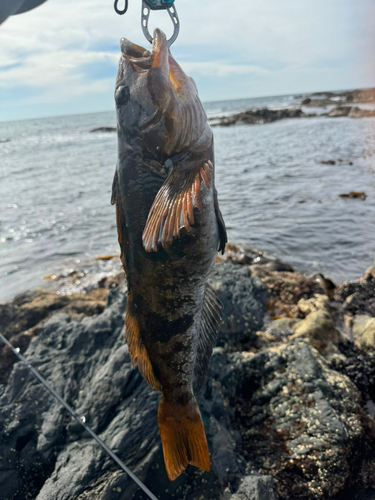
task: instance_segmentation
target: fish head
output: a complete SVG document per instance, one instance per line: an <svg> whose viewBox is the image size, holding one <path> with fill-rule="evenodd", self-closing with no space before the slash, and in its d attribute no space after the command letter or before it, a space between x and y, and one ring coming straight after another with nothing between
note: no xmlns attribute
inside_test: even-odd
<svg viewBox="0 0 375 500"><path fill-rule="evenodd" d="M207 117L199 98L197 88L193 79L186 75L169 51L165 34L157 28L154 33L154 37L151 52L125 39L121 39L121 46L122 56L120 61L115 90L115 97L118 119L119 133L131 137L140 137L143 142L143 146L154 159L161 161L188 148L199 139L205 128L207 121Z"/></svg>

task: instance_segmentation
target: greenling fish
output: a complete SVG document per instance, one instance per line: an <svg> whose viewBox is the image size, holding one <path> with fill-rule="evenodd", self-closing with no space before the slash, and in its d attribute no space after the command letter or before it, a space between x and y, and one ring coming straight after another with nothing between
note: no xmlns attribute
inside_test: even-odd
<svg viewBox="0 0 375 500"><path fill-rule="evenodd" d="M116 82L115 95L118 123L118 162L113 185L112 203L116 205L117 228L122 260L128 283L128 294L126 317L126 336L130 354L146 381L161 393L158 421L167 473L170 480L174 480L191 464L203 470L209 470L210 464L207 442L201 416L195 395L203 383L221 319L221 305L214 291L207 282L209 272L219 250L223 251L227 240L225 226L219 209L214 182L213 136L193 80L188 77L170 54L164 33L156 29L151 52L124 39L121 40L122 55Z"/></svg>

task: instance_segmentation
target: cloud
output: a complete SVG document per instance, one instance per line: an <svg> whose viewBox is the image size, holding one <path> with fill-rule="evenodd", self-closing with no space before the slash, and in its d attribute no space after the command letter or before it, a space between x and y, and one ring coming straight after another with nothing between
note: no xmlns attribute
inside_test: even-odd
<svg viewBox="0 0 375 500"><path fill-rule="evenodd" d="M373 0L354 2L350 0L304 0L300 2L293 0L239 0L232 2L221 0L175 0L181 22L181 34L173 49L173 54L188 73L196 79L203 99L208 100L350 87L375 85L374 48L375 16ZM63 109L65 113L84 112L92 106L92 111L103 110L113 105L113 87L119 56L119 39L124 35L134 42L148 46L142 34L140 22L141 0L129 0L129 10L126 16L116 16L111 2L100 0L50 0L32 12L9 18L0 28L0 83L1 119L7 119L58 113ZM159 25L168 35L173 31L169 17L164 12L152 12L150 19L150 29Z"/></svg>
<svg viewBox="0 0 375 500"><path fill-rule="evenodd" d="M198 74L215 78L228 77L235 77L241 75L266 75L270 72L259 66L250 65L230 64L224 61L217 60L215 61L193 62L186 62L182 64L183 70L189 74Z"/></svg>

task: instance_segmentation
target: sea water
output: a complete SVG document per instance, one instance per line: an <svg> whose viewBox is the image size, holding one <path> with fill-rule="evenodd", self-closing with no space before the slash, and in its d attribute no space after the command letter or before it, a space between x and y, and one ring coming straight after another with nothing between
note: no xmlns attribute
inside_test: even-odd
<svg viewBox="0 0 375 500"><path fill-rule="evenodd" d="M241 125L230 127L215 127L216 179L220 204L231 241L249 243L293 265L295 269L310 274L319 271L336 282L359 277L375 256L375 118L303 118L285 120L263 125ZM89 133L96 127L116 127L115 112L0 123L0 142L0 159L0 301L8 300L21 291L45 285L44 275L73 273L78 269L88 269L97 256L119 253L114 208L110 203L112 181L116 165L117 145L116 133ZM256 107L279 108L296 105L302 100L291 95L273 98L215 102L206 104L207 115L213 118ZM367 200L341 198L340 194L364 190ZM112 268L109 263L103 272L110 273L118 269L118 263ZM332 159L335 165L320 163Z"/></svg>

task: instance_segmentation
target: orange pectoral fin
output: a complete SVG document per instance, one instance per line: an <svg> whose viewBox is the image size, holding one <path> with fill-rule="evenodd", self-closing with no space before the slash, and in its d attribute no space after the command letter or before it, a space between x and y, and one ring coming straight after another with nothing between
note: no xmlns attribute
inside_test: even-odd
<svg viewBox="0 0 375 500"><path fill-rule="evenodd" d="M139 370L146 382L160 392L161 390L161 385L154 373L150 359L140 336L140 332L137 319L132 313L132 303L131 294L129 294L127 301L126 322L125 320L126 328L126 338L133 366L135 366L135 362L137 359L137 365Z"/></svg>
<svg viewBox="0 0 375 500"><path fill-rule="evenodd" d="M143 245L147 252L158 252L158 244L160 244L165 248L173 242L173 238L180 238L180 231L183 227L190 233L191 227L195 223L194 212L195 206L198 210L202 211L201 196L201 188L202 182L207 191L211 189L213 166L209 160L197 171L186 174L183 180L178 172L173 172L167 179L158 193L151 208L142 237Z"/></svg>
<svg viewBox="0 0 375 500"><path fill-rule="evenodd" d="M197 403L195 399L185 406L176 406L168 403L162 398L158 412L158 421L162 444L166 471L170 480L174 482L186 468L190 464L195 466L201 470L210 471L210 461L208 447L204 428L200 412Z"/></svg>

